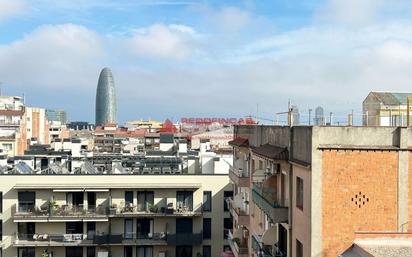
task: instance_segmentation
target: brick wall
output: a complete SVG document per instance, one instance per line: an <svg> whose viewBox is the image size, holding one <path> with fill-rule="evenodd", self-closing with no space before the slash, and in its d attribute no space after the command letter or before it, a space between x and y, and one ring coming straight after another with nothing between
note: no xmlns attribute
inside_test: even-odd
<svg viewBox="0 0 412 257"><path fill-rule="evenodd" d="M346 151L324 150L322 154L322 230L323 253L322 256L331 257L335 257L349 247L350 247L355 236L354 231L396 231L398 223L397 216L397 187L398 165L398 154L394 151Z"/></svg>

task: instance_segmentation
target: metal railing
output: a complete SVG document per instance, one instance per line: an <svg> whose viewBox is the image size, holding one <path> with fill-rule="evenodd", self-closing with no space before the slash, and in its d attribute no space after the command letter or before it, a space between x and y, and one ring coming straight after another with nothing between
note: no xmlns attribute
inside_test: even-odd
<svg viewBox="0 0 412 257"><path fill-rule="evenodd" d="M202 244L203 238L203 233L201 232L199 233L181 233L171 234L167 234L167 241L168 245L198 245Z"/></svg>
<svg viewBox="0 0 412 257"><path fill-rule="evenodd" d="M108 207L103 205L95 206L88 206L87 209L82 206L66 205L58 205L48 204L44 206L38 207L32 206L28 209L26 205L24 208L18 207L17 209L17 204L12 205L12 212L14 217L45 217L43 218L52 217L61 217L68 216L72 217L87 216L104 216L108 215Z"/></svg>
<svg viewBox="0 0 412 257"><path fill-rule="evenodd" d="M155 205L151 204L141 204L135 205L129 204L128 206L118 207L114 207L110 208L110 215L141 215L164 216L177 216L181 215L183 216L198 215L202 215L202 209L203 203L200 203L195 206L186 206L178 203L176 207L175 206L161 203ZM164 197L161 202L166 202Z"/></svg>
<svg viewBox="0 0 412 257"><path fill-rule="evenodd" d="M249 215L249 210L247 206L237 206L232 198L229 197L225 199L228 206L229 210L231 210L235 211L238 216L245 216Z"/></svg>
<svg viewBox="0 0 412 257"><path fill-rule="evenodd" d="M71 243L77 244L82 242L82 241L86 239L86 235L82 234L49 234L45 233L41 234L40 233L30 234L26 234L16 233L15 236L15 244L22 245L27 244L31 245L36 244L40 245L47 244Z"/></svg>

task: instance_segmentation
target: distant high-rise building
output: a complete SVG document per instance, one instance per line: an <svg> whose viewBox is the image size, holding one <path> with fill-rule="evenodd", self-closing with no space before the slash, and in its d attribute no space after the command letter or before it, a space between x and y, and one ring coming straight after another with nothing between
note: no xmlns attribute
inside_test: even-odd
<svg viewBox="0 0 412 257"><path fill-rule="evenodd" d="M101 72L99 78L96 95L96 112L95 116L96 120L96 126L103 126L103 125L116 123L116 115L117 111L116 100L115 85L112 73L109 68L104 68Z"/></svg>
<svg viewBox="0 0 412 257"><path fill-rule="evenodd" d="M46 112L46 116L48 121L51 122L55 121L59 122L63 125L67 123L67 114L65 110L61 109L47 109Z"/></svg>
<svg viewBox="0 0 412 257"><path fill-rule="evenodd" d="M324 125L325 121L324 114L324 109L322 107L318 106L315 110L315 114L314 123L316 125Z"/></svg>

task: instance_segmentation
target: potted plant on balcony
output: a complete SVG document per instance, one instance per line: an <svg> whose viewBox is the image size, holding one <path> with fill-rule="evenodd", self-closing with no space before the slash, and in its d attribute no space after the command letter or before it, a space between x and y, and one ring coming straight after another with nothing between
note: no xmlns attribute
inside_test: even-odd
<svg viewBox="0 0 412 257"><path fill-rule="evenodd" d="M149 204L148 207L149 211L152 213L157 213L158 211L158 207L157 206L153 204Z"/></svg>
<svg viewBox="0 0 412 257"><path fill-rule="evenodd" d="M43 250L43 251L41 255L41 257L49 257L49 254L48 249L47 249Z"/></svg>

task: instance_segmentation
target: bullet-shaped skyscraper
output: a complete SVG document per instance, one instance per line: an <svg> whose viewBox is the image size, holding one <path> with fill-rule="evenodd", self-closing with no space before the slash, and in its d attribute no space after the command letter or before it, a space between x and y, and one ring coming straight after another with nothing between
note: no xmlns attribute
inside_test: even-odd
<svg viewBox="0 0 412 257"><path fill-rule="evenodd" d="M95 115L96 121L96 126L101 126L116 123L116 118L117 110L116 99L115 86L113 76L111 70L108 68L104 68L101 72L99 77L96 94L96 111Z"/></svg>

